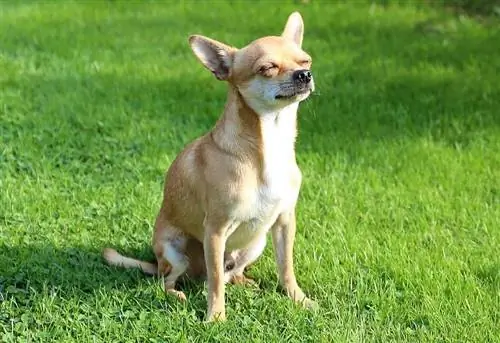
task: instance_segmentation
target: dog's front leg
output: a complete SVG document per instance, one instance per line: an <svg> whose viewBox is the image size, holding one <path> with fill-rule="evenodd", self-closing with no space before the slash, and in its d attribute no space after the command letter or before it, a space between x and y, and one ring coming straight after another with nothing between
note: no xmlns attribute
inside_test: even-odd
<svg viewBox="0 0 500 343"><path fill-rule="evenodd" d="M272 233L274 252L279 274L279 279L282 286L290 298L308 308L316 307L316 303L308 298L306 296L298 284L295 276L293 262L293 248L296 228L295 215L295 209L281 214L280 215L272 228Z"/></svg>
<svg viewBox="0 0 500 343"><path fill-rule="evenodd" d="M225 320L225 291L224 268L224 256L226 236L226 231L229 225L221 225L205 221L204 246L205 261L207 269L207 294L208 300L207 321L221 321Z"/></svg>

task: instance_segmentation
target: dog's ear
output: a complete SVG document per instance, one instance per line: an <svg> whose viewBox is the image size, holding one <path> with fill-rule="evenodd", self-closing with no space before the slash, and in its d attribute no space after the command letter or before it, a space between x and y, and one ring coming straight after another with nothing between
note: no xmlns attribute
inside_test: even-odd
<svg viewBox="0 0 500 343"><path fill-rule="evenodd" d="M294 12L289 16L282 35L283 38L290 40L296 43L301 48L303 37L304 29L304 25L303 20L299 12Z"/></svg>
<svg viewBox="0 0 500 343"><path fill-rule="evenodd" d="M228 80L231 71L234 55L234 54L237 49L212 39L199 35L193 35L189 37L189 43L194 53L204 66L208 69L220 80Z"/></svg>

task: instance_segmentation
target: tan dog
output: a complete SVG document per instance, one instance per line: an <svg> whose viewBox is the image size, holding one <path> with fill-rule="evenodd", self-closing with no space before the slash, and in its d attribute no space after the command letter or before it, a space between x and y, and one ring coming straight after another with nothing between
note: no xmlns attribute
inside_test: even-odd
<svg viewBox="0 0 500 343"><path fill-rule="evenodd" d="M301 183L301 174L295 159L296 119L299 102L307 98L315 87L310 71L312 58L301 49L303 37L303 20L298 12L290 14L282 35L260 38L240 50L199 35L190 36L189 43L195 55L217 78L228 82L228 98L223 114L211 131L191 143L177 156L166 175L163 204L156 221L152 244L157 260L157 265L122 256L113 249L105 249L104 256L109 264L127 267L137 267L148 273L164 276L165 290L185 300L185 294L175 288L176 280L183 274L207 277L208 293L208 321L225 319L225 282L247 282L242 272L261 255L266 245L266 234L271 231L281 285L290 297L308 307L315 306L314 302L308 299L297 283L293 265L293 247L296 228L295 209Z"/></svg>

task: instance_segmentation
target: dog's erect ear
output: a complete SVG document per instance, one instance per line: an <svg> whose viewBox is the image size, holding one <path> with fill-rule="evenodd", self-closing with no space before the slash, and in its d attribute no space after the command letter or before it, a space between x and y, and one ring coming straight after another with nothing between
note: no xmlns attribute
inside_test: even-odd
<svg viewBox="0 0 500 343"><path fill-rule="evenodd" d="M189 43L194 53L201 62L207 68L220 80L226 80L229 78L232 66L234 54L237 49L212 39L199 35L193 35L189 37Z"/></svg>
<svg viewBox="0 0 500 343"><path fill-rule="evenodd" d="M301 48L303 37L304 29L304 25L303 20L299 12L294 12L289 16L282 35L283 38L290 40L296 43Z"/></svg>

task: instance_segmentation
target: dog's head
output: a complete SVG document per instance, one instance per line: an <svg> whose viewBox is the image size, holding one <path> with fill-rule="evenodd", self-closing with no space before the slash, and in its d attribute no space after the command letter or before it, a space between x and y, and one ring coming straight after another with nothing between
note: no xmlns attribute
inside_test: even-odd
<svg viewBox="0 0 500 343"><path fill-rule="evenodd" d="M269 36L258 39L243 48L238 49L206 37L194 35L189 38L189 42L193 51L198 58L218 79L227 81L234 85L249 106L260 115L276 111L291 104L306 99L314 89L314 81L310 70L312 61L311 57L301 49L304 27L302 17L298 12L294 12L289 17L281 36Z"/></svg>

